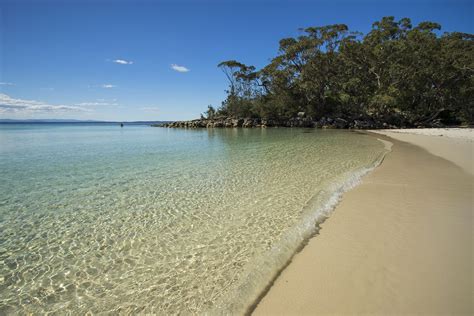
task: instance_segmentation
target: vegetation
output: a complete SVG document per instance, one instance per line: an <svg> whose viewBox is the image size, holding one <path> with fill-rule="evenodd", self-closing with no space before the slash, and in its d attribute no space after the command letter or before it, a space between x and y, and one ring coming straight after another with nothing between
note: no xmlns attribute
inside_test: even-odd
<svg viewBox="0 0 474 316"><path fill-rule="evenodd" d="M440 34L441 25L431 22L423 22L414 27L408 17L397 21L392 17L385 17L373 24L371 31L365 35L350 31L346 25L339 24L301 29L301 35L295 38L280 39L278 55L267 65L260 70L233 60L221 62L218 66L225 74L229 82L228 95L220 108L215 109L210 105L206 114L207 118L223 117L273 119L286 119L303 115L317 120L324 117L337 117L345 119L369 119L397 126L426 126L436 121L445 124L472 124L474 112L474 35L456 32Z"/></svg>

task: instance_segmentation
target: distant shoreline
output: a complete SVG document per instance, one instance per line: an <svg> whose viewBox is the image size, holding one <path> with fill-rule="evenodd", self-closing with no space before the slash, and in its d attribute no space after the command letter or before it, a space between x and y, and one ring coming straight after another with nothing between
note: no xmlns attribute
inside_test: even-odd
<svg viewBox="0 0 474 316"><path fill-rule="evenodd" d="M348 129L362 129L366 130L375 129L424 128L462 128L462 126L445 126L439 121L422 124L416 126L406 125L399 126L387 123L383 120L378 120L373 118L361 117L354 118L330 117L324 117L320 119L314 119L303 115L286 119L244 118L221 117L210 119L203 118L199 119L182 121L162 122L151 125L154 127L182 128L235 128L239 127L246 128L286 127L323 128Z"/></svg>
<svg viewBox="0 0 474 316"><path fill-rule="evenodd" d="M149 124L147 125L160 124L169 123L169 121L96 121L90 120L92 121L84 120L85 121L79 120L34 120L36 119L28 120L14 120L4 119L0 120L0 124L121 124L119 123L128 124Z"/></svg>

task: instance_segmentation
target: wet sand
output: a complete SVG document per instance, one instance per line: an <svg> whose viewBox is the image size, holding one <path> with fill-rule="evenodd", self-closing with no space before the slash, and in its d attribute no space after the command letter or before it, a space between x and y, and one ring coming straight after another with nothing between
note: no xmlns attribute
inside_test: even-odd
<svg viewBox="0 0 474 316"><path fill-rule="evenodd" d="M414 144L376 135L393 143L392 151L378 168L364 179L362 184L344 195L343 199L331 216L322 224L319 234L310 241L279 276L253 312L256 315L381 314L473 314L474 254L473 214L474 176L467 171L472 160L467 157L461 157L462 163L448 159L472 152L472 143L464 142L461 146L449 145L445 138L437 137L441 142L437 144L432 138L426 148L437 151L437 156ZM405 140L425 146L419 135L404 135Z"/></svg>

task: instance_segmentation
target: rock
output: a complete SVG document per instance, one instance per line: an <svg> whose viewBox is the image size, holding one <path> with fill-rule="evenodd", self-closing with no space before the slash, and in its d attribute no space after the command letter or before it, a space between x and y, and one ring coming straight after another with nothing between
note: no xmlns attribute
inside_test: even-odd
<svg viewBox="0 0 474 316"><path fill-rule="evenodd" d="M232 119L232 127L242 127L242 125L244 121L243 119Z"/></svg>
<svg viewBox="0 0 474 316"><path fill-rule="evenodd" d="M340 129L347 128L349 126L348 121L344 119L341 118L337 118L334 120L334 124L336 128L342 128Z"/></svg>
<svg viewBox="0 0 474 316"><path fill-rule="evenodd" d="M248 118L244 119L244 120L242 124L242 127L247 128L253 127L254 125L254 123L252 119Z"/></svg>
<svg viewBox="0 0 474 316"><path fill-rule="evenodd" d="M376 122L373 118L360 116L350 119L339 117L334 118L328 117L323 117L317 121L307 115L303 112L299 112L297 116L285 119L277 119L261 118L263 119L251 118L219 117L211 119L200 119L189 121L177 121L155 126L160 126L176 128L235 128L240 127L247 128L260 127L264 128L271 127L287 127L310 128L336 128L340 129L347 128L362 129L393 128L395 126L386 122ZM431 123L432 126L442 126L441 121L436 120Z"/></svg>

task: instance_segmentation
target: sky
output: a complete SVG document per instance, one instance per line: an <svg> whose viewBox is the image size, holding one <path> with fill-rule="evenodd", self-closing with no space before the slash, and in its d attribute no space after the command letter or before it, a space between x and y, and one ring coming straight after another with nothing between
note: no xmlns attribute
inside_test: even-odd
<svg viewBox="0 0 474 316"><path fill-rule="evenodd" d="M121 121L148 120L176 120L197 118L210 104L218 108L225 97L226 78L216 66L221 61L234 59L259 68L267 64L277 53L279 39L299 35L298 28L340 23L347 24L352 31L369 32L372 23L385 16L410 17L414 25L428 20L440 23L443 31L474 33L473 18L474 1L450 0L377 1L373 0L357 1L340 0L308 1L299 0L287 1L255 0L237 1L226 0L128 1L46 1L0 0L0 119L64 118Z"/></svg>

